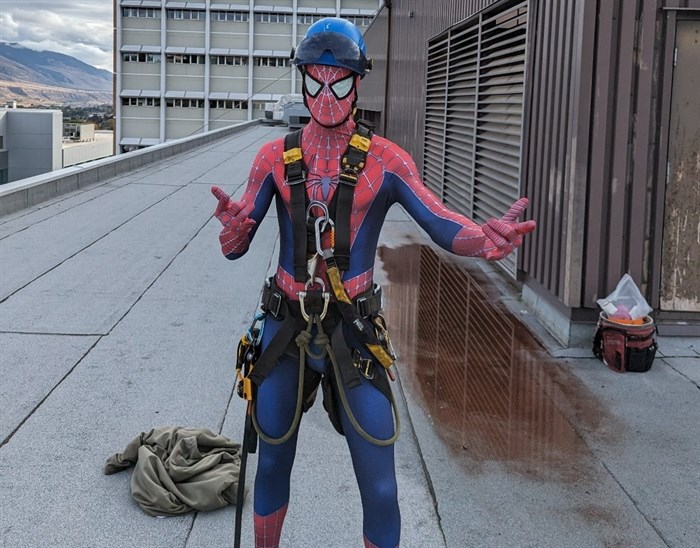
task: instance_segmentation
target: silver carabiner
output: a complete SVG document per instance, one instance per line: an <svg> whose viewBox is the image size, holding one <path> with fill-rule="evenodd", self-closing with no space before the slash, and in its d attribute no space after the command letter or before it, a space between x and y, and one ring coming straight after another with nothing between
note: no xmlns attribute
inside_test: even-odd
<svg viewBox="0 0 700 548"><path fill-rule="evenodd" d="M307 222L311 217L311 212L314 207L318 207L322 211L322 215L316 218L321 219L330 220L330 217L328 207L325 203L318 200L311 200L307 208L306 214ZM323 229L324 231L327 225L323 225Z"/></svg>
<svg viewBox="0 0 700 548"><path fill-rule="evenodd" d="M320 256L324 256L322 245L322 235L328 226L330 226L332 230L335 227L333 221L329 218L324 219L320 217L315 220L315 234L316 250L316 254ZM333 251L333 248L330 249Z"/></svg>

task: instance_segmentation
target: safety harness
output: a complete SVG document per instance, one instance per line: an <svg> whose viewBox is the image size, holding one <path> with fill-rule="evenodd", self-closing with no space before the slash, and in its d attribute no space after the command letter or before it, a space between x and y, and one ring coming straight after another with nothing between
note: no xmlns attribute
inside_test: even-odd
<svg viewBox="0 0 700 548"><path fill-rule="evenodd" d="M288 431L281 438L270 438L260 428L252 405L252 421L260 438L271 444L281 444L288 440L296 429L302 412L310 407L321 376L306 380L305 356L320 359L328 357L332 365L331 378L324 386L324 404L336 429L343 434L337 411L333 414L326 401L333 398L331 380L352 425L362 437L377 445L390 445L397 439L400 427L399 416L387 377L394 379L392 368L395 358L381 312L381 289L377 286L352 300L343 285L341 271L349 269L350 251L350 218L355 187L360 173L365 166L372 135L370 125L359 120L341 162L339 183L329 208L322 202L308 200L305 184L306 174L300 142L301 130L287 135L283 157L291 196L291 211L294 247L294 279L305 284L304 290L299 292L298 301L289 299L276 285L273 277L269 279L263 290L261 309L281 322L275 334L253 363L240 358L249 354L250 337L244 336L239 344L239 394L250 401L254 399L255 387L260 385L283 354L299 355L299 377L297 401L294 418ZM361 384L361 375L374 384L391 402L396 422L395 434L387 439L377 439L365 432L354 417L344 390ZM350 348L343 329L344 325L350 326L355 339L369 352L369 359L357 348ZM324 280L315 276L318 260L324 260L331 291L327 291ZM330 248L322 249L322 236L330 230ZM386 375L373 370L375 361L385 367ZM319 209L322 215L312 215ZM256 318L250 332L260 318Z"/></svg>
<svg viewBox="0 0 700 548"><path fill-rule="evenodd" d="M349 270L350 252L350 219L355 188L360 172L364 169L373 134L370 123L359 120L341 161L341 170L338 187L329 207L335 227L335 260L340 271ZM313 236L314 227L309 225L309 217L307 213L309 202L305 186L307 171L304 165L301 144L302 129L286 135L284 143L285 147L283 155L287 183L290 187L291 199L291 212L294 248L294 280L301 284L307 281L307 266L309 243L314 242L309 238Z"/></svg>

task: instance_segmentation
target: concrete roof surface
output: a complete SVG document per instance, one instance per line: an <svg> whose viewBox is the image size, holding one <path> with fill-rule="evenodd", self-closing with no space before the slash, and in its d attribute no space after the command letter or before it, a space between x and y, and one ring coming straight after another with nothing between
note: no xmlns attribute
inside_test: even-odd
<svg viewBox="0 0 700 548"><path fill-rule="evenodd" d="M129 496L130 471L105 477L103 463L140 433L162 425L207 428L240 441L245 403L234 394L234 346L256 310L263 281L276 263L278 240L274 210L261 225L249 253L239 261L228 261L220 255L211 185L217 184L236 196L242 193L251 162L262 143L284 135L284 129L259 126L0 219L0 471L0 547L224 547L233 545L234 507L160 520L146 515ZM429 398L418 368L399 367L400 382L393 384L404 427L395 449L404 547L590 546L697 547L700 529L700 345L694 339L663 339L653 368L645 374L614 374L584 349L559 349L492 269L483 268L483 276L494 279L506 306L539 342L527 350L529 371L528 391L538 393L538 405L525 404L514 375L506 384L505 407L527 410L500 422L507 433L490 434L499 423L491 420L487 429L468 428L476 414L454 422L466 409L445 409ZM319 401L303 419L293 475L291 500L282 536L282 546L361 547L361 502L344 438L334 433ZM400 208L391 210L380 241L386 249L431 248L424 235ZM243 546L252 546L252 485L257 455L250 455L248 482L251 490L244 508ZM377 278L384 285L390 307L400 301L399 283L378 257ZM525 421L544 408L541 432L524 443ZM413 356L402 335L399 355ZM482 269L476 260L463 260L470 269ZM538 457L523 459L518 445ZM506 452L489 447L505 439ZM483 409L474 420L490 418ZM557 428L547 426L556 414Z"/></svg>

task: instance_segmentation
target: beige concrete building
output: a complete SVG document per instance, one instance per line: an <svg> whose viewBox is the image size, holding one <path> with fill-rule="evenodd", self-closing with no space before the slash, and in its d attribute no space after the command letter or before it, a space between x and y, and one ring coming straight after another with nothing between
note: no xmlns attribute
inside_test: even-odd
<svg viewBox="0 0 700 548"><path fill-rule="evenodd" d="M0 108L0 185L60 169L62 165L62 114L61 110Z"/></svg>
<svg viewBox="0 0 700 548"><path fill-rule="evenodd" d="M322 17L337 16L347 18L362 28L368 27L382 0L276 0L250 1L243 3L219 3L215 0L196 2L177 2L166 0L115 0L115 138L117 153L144 147L218 128L234 123L264 117L265 103L275 101L285 94L301 92L301 80L288 64L291 48L296 45L311 24Z"/></svg>

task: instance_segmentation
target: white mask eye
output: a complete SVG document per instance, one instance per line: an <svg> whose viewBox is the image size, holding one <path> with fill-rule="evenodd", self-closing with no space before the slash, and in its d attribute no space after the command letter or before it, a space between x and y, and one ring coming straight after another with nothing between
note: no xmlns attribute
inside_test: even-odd
<svg viewBox="0 0 700 548"><path fill-rule="evenodd" d="M312 97L316 97L322 88L322 84L314 79L306 72L304 75L304 85L308 94Z"/></svg>
<svg viewBox="0 0 700 548"><path fill-rule="evenodd" d="M348 96L351 91L352 91L354 82L354 77L355 76L351 75L332 84L331 88L334 94L338 99L342 99Z"/></svg>

